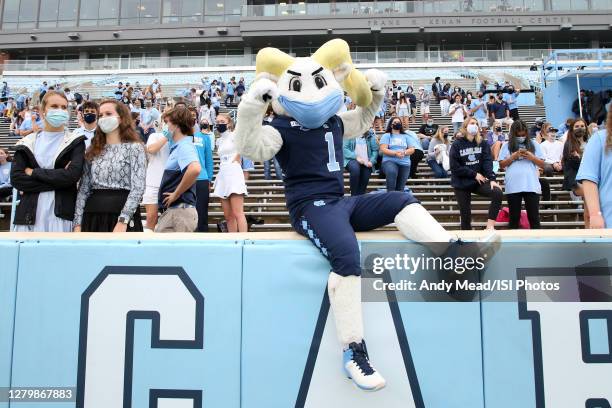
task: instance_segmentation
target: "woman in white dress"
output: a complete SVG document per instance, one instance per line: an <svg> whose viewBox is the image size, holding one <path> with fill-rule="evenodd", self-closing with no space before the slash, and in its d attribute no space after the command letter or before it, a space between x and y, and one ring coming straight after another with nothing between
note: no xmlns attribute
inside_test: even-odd
<svg viewBox="0 0 612 408"><path fill-rule="evenodd" d="M244 205L244 196L247 194L247 190L241 164L241 158L236 149L234 144L233 125L231 118L225 114L219 114L216 119L217 129L219 136L216 142L217 152L220 159L220 164L218 173L215 179L214 186L213 196L220 198L224 214L227 224L228 232L248 232L248 227L243 207Z"/></svg>
<svg viewBox="0 0 612 408"><path fill-rule="evenodd" d="M68 131L67 126L70 115L68 111L68 100L63 94L53 91L48 91L42 100L41 111L44 121L44 128L25 137L17 143L11 174L11 181L14 187L20 191L20 202L16 209L13 230L19 232L72 232L72 221L74 217L77 192L77 183L83 171L85 148L85 137Z"/></svg>

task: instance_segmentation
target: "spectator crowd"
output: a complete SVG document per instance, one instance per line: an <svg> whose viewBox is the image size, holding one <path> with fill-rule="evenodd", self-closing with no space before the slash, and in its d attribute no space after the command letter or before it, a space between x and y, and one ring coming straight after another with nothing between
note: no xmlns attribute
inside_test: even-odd
<svg viewBox="0 0 612 408"><path fill-rule="evenodd" d="M97 102L60 84L42 83L37 93L30 96L24 88L13 94L7 82L0 87L0 118L10 123L10 133L20 137L12 159L8 151L0 149L0 200L10 200L14 187L20 194L14 220L14 231L61 231L121 232L132 231L179 232L208 232L208 210L211 196L220 199L225 221L218 229L229 232L247 232L249 223L243 209L248 177L255 163L237 153L233 136L234 117L220 111L222 104L229 109L239 104L248 87L243 78L215 79L204 76L198 86L186 89L180 98L168 98L158 78L145 86L119 82L111 97ZM476 93L436 78L430 88L403 86L393 79L369 132L344 142L344 163L352 195L366 194L371 176L385 178L387 191L406 191L408 179L416 177L420 161L426 161L436 179L449 179L459 208L462 229L471 229L472 193L489 198L486 229L494 229L497 221L506 217L511 229L524 225L523 202L529 228L540 228L540 201L550 201L550 186L545 176L563 175L563 186L574 200L584 200L585 228L600 228L612 226L612 150L611 113L607 111L607 129L604 121L590 123L582 117L570 118L558 128L539 117L531 128L521 119L518 109L520 90L509 82L493 87L484 82ZM263 163L265 179L282 179L282 171L276 158ZM451 127L437 124L429 112L432 103L439 103L441 114L450 118ZM419 115L422 124L416 132L409 129ZM275 117L271 107L264 116L264 125ZM356 108L347 94L343 110ZM70 118L77 118L78 129L68 130ZM213 152L220 158L217 171L213 168ZM145 219L141 219L140 206L145 207ZM503 170L504 187L498 182ZM508 208L501 208L505 198Z"/></svg>

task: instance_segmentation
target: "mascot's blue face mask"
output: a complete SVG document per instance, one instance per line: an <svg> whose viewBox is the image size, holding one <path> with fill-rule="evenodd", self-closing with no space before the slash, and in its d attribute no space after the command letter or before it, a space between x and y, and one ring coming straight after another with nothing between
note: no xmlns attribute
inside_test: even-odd
<svg viewBox="0 0 612 408"><path fill-rule="evenodd" d="M316 129L322 126L325 122L339 111L343 103L343 93L339 90L333 90L330 94L323 99L315 102L306 102L292 99L282 95L279 95L278 102L288 113L292 117L304 127L310 129Z"/></svg>

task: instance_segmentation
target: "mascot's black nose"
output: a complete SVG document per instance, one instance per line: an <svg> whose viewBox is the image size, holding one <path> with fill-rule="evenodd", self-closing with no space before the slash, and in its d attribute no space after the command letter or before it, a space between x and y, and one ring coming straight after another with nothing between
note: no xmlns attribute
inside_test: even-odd
<svg viewBox="0 0 612 408"><path fill-rule="evenodd" d="M264 102L268 102L267 101L272 99L272 97L268 94L264 94L262 98L263 98Z"/></svg>

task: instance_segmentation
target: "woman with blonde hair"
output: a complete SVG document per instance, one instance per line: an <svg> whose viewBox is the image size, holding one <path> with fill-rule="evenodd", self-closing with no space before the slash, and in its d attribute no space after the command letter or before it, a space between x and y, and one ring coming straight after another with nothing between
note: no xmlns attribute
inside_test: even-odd
<svg viewBox="0 0 612 408"><path fill-rule="evenodd" d="M216 142L217 152L220 159L220 164L218 173L215 179L214 186L213 196L220 198L224 214L227 224L228 232L248 232L248 227L244 211L244 197L247 193L245 180L241 165L241 157L238 153L234 143L233 122L229 115L222 113L216 116L216 127L219 137Z"/></svg>
<svg viewBox="0 0 612 408"><path fill-rule="evenodd" d="M12 186L21 192L20 199L14 216L15 232L71 232L75 210L75 204L77 196L77 183L83 171L85 148L85 137L68 131L68 122L70 117L67 98L61 93L53 91L47 91L42 101L41 112L44 122L42 131L32 133L20 140L17 144L10 176Z"/></svg>
<svg viewBox="0 0 612 408"><path fill-rule="evenodd" d="M470 118L464 122L460 132L465 136L455 140L452 145L450 151L451 185L453 186L460 211L461 229L466 230L471 230L471 193L491 198L488 212L487 229L494 229L497 216L501 207L503 196L501 188L495 180L496 176L493 170L493 162L488 142L482 137L477 118Z"/></svg>
<svg viewBox="0 0 612 408"><path fill-rule="evenodd" d="M428 148L427 157L427 163L432 169L436 178L444 178L448 177L448 171L450 167L449 158L450 143L449 142L449 127L440 127L436 133L432 138Z"/></svg>

